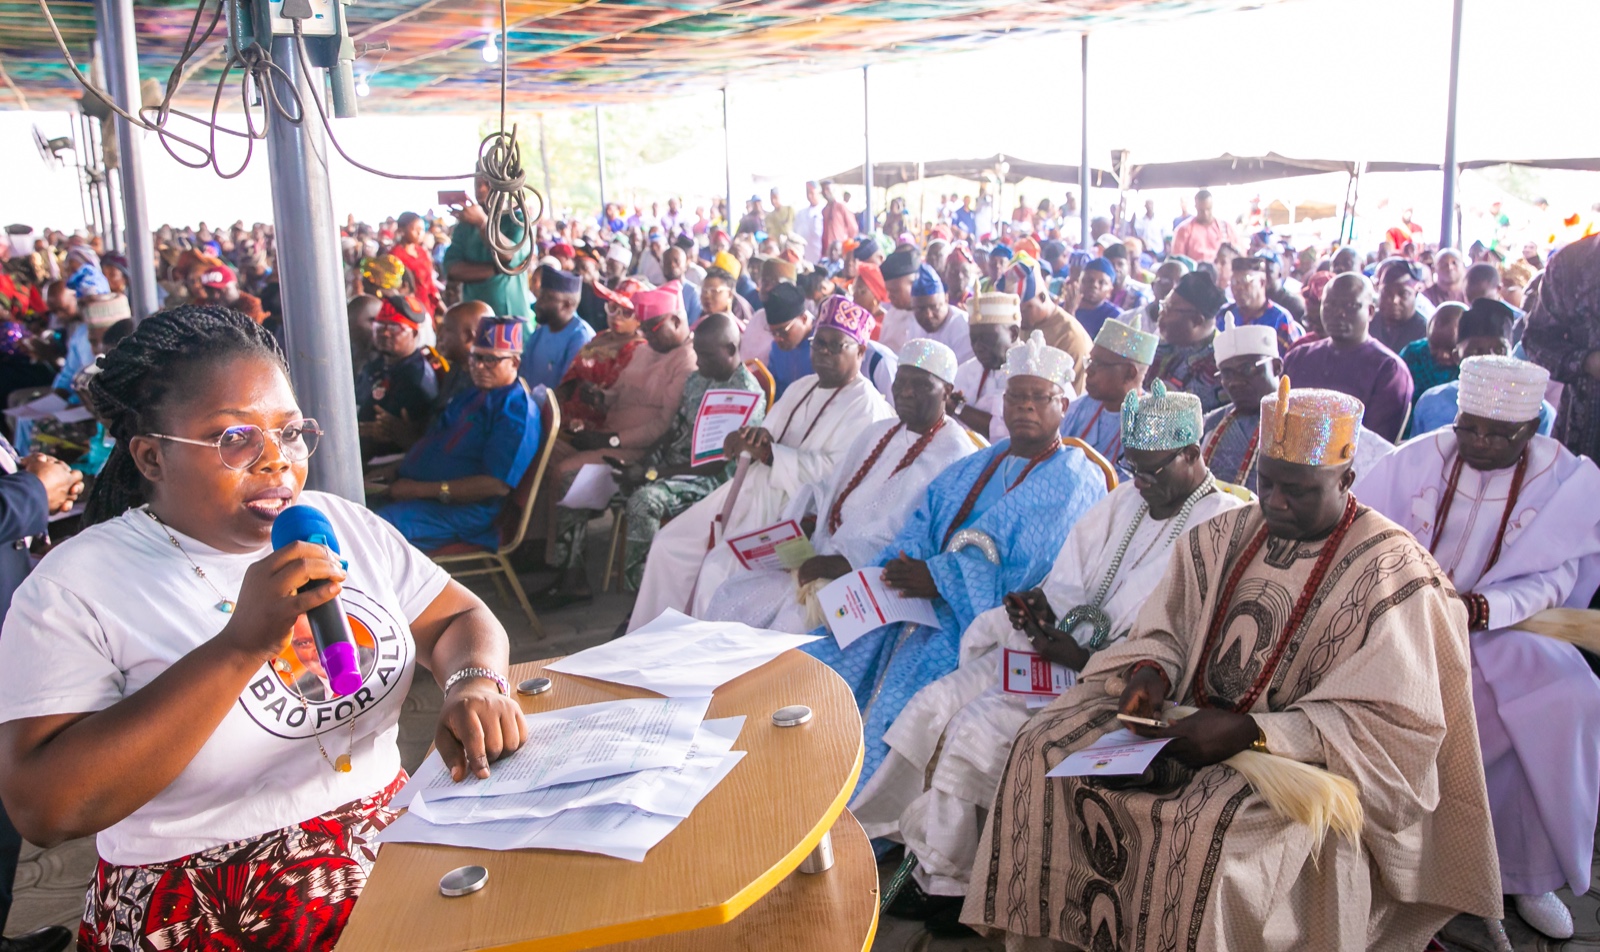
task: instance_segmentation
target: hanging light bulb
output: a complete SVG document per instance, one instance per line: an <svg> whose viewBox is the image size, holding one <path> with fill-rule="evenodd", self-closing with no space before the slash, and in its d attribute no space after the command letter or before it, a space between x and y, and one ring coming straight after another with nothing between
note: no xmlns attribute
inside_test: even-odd
<svg viewBox="0 0 1600 952"><path fill-rule="evenodd" d="M482 57L485 62L492 64L498 62L500 55L500 51L496 36L492 33L486 36L482 49Z"/></svg>
<svg viewBox="0 0 1600 952"><path fill-rule="evenodd" d="M360 97L366 97L370 95L371 89L367 77L363 75L357 78L354 87L356 94Z"/></svg>

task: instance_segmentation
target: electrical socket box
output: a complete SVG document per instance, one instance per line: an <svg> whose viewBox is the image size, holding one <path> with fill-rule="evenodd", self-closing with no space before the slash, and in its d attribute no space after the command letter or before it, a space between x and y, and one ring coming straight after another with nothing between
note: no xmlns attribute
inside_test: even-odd
<svg viewBox="0 0 1600 952"><path fill-rule="evenodd" d="M294 21L284 16L284 9L287 4L290 11L303 13L309 7L310 14L300 19L303 36L335 36L339 34L338 16L334 5L340 0L266 0L271 34L277 36L289 36L294 34Z"/></svg>

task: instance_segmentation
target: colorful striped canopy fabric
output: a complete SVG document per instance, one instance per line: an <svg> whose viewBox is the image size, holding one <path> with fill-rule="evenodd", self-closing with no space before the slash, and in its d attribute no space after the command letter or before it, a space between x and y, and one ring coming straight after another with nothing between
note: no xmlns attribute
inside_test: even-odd
<svg viewBox="0 0 1600 952"><path fill-rule="evenodd" d="M770 79L982 47L1008 35L1077 32L1112 23L1260 7L1274 0L749 0L508 0L509 100L519 105L573 106L654 99L684 88L715 88L744 79ZM356 43L389 43L390 51L369 53L357 62L357 73L367 75L373 94L362 102L363 110L399 112L481 112L497 99L499 70L481 56L485 38L498 32L498 4L491 0L359 0L346 8ZM59 106L79 95L33 0L0 0L0 66L33 107ZM195 0L135 0L141 74L164 82L179 54L193 16ZM50 0L50 6L76 56L85 62L96 22L92 0ZM191 80L179 97L184 106L209 105L220 59L220 29L191 63ZM17 97L0 88L0 108L18 108Z"/></svg>

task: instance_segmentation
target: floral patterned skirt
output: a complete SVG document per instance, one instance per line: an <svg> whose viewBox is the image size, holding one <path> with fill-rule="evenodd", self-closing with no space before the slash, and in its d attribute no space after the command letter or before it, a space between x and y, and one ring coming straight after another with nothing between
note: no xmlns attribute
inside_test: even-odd
<svg viewBox="0 0 1600 952"><path fill-rule="evenodd" d="M227 843L165 863L142 866L118 866L101 859L91 883L78 936L78 952L188 952L276 950L319 952L333 949L376 858L375 835L397 817L387 805L408 779L403 771L385 789L305 822L244 840Z"/></svg>

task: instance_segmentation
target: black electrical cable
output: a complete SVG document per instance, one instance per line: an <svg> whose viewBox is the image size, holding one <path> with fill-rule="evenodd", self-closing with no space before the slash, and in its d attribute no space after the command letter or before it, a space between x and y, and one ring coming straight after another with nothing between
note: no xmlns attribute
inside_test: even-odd
<svg viewBox="0 0 1600 952"><path fill-rule="evenodd" d="M219 26L225 8L220 1L203 35L199 31L207 0L200 0L160 104L130 114L82 74L45 0L37 0L58 48L74 77L88 93L104 101L117 115L135 127L154 132L172 159L191 169L210 167L224 180L240 176L252 160L255 141L266 138L268 123L282 121L297 125L305 119L306 105L295 82L259 42L229 55L223 65L213 93L209 120L174 108L171 103L184 82L183 69ZM345 151L333 129L310 66L300 19L294 19L293 30L295 56L309 88L313 107L331 143L343 160L368 173L396 180L427 181L454 181L470 177L484 183L489 195L483 206L487 221L484 234L499 272L517 275L530 267L534 240L531 223L544 216L545 198L526 182L515 125L507 131L508 64L504 49L500 59L499 94L499 130L481 140L476 170L470 175L418 175L387 172L362 163ZM219 123L222 94L235 67L242 70L239 88L246 127L242 132ZM239 167L230 173L223 170L217 158L217 133L245 139L246 153ZM167 128L174 115L207 128L207 145L192 141ZM507 238L497 224L509 215L523 226L517 239ZM507 38L508 17L506 0L499 0L500 40L503 47ZM252 88L261 96L262 123L258 128L250 100ZM197 162L186 159L173 150L174 141L199 154ZM538 198L538 216L529 217L527 195ZM282 80L289 97L281 99L274 78ZM143 116L144 112L155 112L154 121ZM290 99L295 107L292 114L287 107Z"/></svg>

